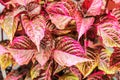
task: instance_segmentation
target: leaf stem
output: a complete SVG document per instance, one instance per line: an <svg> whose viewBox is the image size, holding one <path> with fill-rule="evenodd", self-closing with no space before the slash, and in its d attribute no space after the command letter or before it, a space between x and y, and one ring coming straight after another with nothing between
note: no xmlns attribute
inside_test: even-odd
<svg viewBox="0 0 120 80"><path fill-rule="evenodd" d="M2 75L5 80L6 77L6 71L5 70L1 68Z"/></svg>

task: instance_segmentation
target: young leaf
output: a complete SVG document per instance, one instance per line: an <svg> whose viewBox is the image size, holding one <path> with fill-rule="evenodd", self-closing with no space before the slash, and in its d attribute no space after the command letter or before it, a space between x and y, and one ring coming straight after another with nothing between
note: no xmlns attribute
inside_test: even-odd
<svg viewBox="0 0 120 80"><path fill-rule="evenodd" d="M70 6L68 6L67 2L65 6L65 2L53 2L55 3L50 3L52 4L48 5L46 9L53 24L54 23L58 29L64 29L71 20L73 18L70 17L70 13L68 9ZM68 8L67 9L67 7L68 7Z"/></svg>
<svg viewBox="0 0 120 80"><path fill-rule="evenodd" d="M68 67L78 64L76 63L81 63L89 61L91 61L91 60L83 57L79 57L65 52L59 50L55 50L54 53L53 57L54 55L54 59L59 65L64 66L68 66Z"/></svg>
<svg viewBox="0 0 120 80"><path fill-rule="evenodd" d="M111 53L108 54L106 51L106 49L102 49L101 53L100 53L100 61L98 67L101 70L104 71L106 74L114 74L116 72L116 68L115 67L112 67L110 66L110 57L111 55L110 55ZM109 56L110 55L110 56Z"/></svg>
<svg viewBox="0 0 120 80"><path fill-rule="evenodd" d="M69 73L67 74L66 74L60 77L59 80L78 80L80 79L73 74Z"/></svg>
<svg viewBox="0 0 120 80"><path fill-rule="evenodd" d="M5 70L8 66L12 65L12 59L10 55L8 54L4 54L0 55L0 63L1 69Z"/></svg>
<svg viewBox="0 0 120 80"><path fill-rule="evenodd" d="M93 0L88 10L87 11L86 15L89 16L95 16L100 14L102 5L102 3L103 5L102 0ZM86 1L88 0L84 0Z"/></svg>
<svg viewBox="0 0 120 80"><path fill-rule="evenodd" d="M18 36L20 37L15 37L12 42L9 46L10 48L17 49L36 49L36 47L34 43L26 36Z"/></svg>
<svg viewBox="0 0 120 80"><path fill-rule="evenodd" d="M32 20L29 20L28 16L24 15L23 17L22 15L22 23L25 30L25 31L31 40L36 44L38 51L39 51L40 42L43 38L44 36L44 29L46 25L44 17L40 15L36 17Z"/></svg>
<svg viewBox="0 0 120 80"><path fill-rule="evenodd" d="M16 49L10 49L8 50L12 53L11 54L15 60L19 65L27 65L31 59L34 53L35 55L36 51L37 50L28 50L20 49L22 50Z"/></svg>
<svg viewBox="0 0 120 80"><path fill-rule="evenodd" d="M94 60L90 62L89 60L89 62L79 63L75 66L80 70L81 74L82 73L85 79L98 65L99 61L99 56L98 51L94 50L95 49L88 48L87 51L87 55L89 59Z"/></svg>
<svg viewBox="0 0 120 80"><path fill-rule="evenodd" d="M58 37L56 40L56 49L59 50L60 50L67 53L79 56L84 56L84 51L81 45L80 44L80 43L73 39L69 37L65 36L61 37Z"/></svg>
<svg viewBox="0 0 120 80"><path fill-rule="evenodd" d="M0 55L1 55L8 52L8 50L4 47L1 45L0 46Z"/></svg>
<svg viewBox="0 0 120 80"><path fill-rule="evenodd" d="M94 18L92 17L88 18L83 18L82 21L81 26L77 26L77 31L79 35L78 36L78 41L82 35L87 32L88 28L89 30L94 21Z"/></svg>
<svg viewBox="0 0 120 80"><path fill-rule="evenodd" d="M98 29L98 35L100 35L102 37L103 41L103 43L106 45L104 46L111 47L120 47L120 35L119 30L120 30L118 26L118 23L114 17L107 17L109 18L104 18L97 27Z"/></svg>

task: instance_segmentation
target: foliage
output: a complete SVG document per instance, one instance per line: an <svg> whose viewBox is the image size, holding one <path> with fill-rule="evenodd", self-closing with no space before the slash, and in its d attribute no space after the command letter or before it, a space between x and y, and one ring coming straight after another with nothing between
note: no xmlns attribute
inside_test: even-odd
<svg viewBox="0 0 120 80"><path fill-rule="evenodd" d="M0 0L0 3L5 7L0 15L0 26L4 31L7 35L9 40L4 41L0 42L0 66L2 75L0 78L3 76L4 80L106 80L119 79L120 65L120 58L119 54L120 48L120 5L119 6L120 0L114 0L111 2L117 5L113 8L109 8L111 0Z"/></svg>

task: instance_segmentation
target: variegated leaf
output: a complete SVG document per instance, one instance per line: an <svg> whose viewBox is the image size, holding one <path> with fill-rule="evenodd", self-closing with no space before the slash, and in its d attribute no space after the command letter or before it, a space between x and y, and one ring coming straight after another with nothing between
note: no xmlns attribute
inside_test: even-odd
<svg viewBox="0 0 120 80"><path fill-rule="evenodd" d="M98 35L102 37L104 45L108 47L120 47L120 33L119 32L120 30L118 26L118 23L114 17L109 17L111 18L107 17L109 18L104 18L97 27L98 29Z"/></svg>
<svg viewBox="0 0 120 80"><path fill-rule="evenodd" d="M1 69L5 70L8 66L12 65L12 61L13 63L12 58L10 54L3 54L1 55L0 56L0 63Z"/></svg>
<svg viewBox="0 0 120 80"><path fill-rule="evenodd" d="M91 72L98 66L99 60L99 55L98 51L94 50L95 49L88 48L87 51L87 57L88 55L89 59L94 60L90 62L90 61L82 63L78 63L76 66L80 71L83 75L85 79L88 75L90 75Z"/></svg>
<svg viewBox="0 0 120 80"><path fill-rule="evenodd" d="M37 78L40 74L41 66L39 65L37 65L30 70L30 74L32 79Z"/></svg>
<svg viewBox="0 0 120 80"><path fill-rule="evenodd" d="M24 15L23 17L22 15L22 23L25 30L25 31L31 40L36 44L38 50L39 52L40 41L43 39L44 35L44 29L46 25L46 23L44 17L40 15L36 17L32 20L29 19L29 17Z"/></svg>
<svg viewBox="0 0 120 80"><path fill-rule="evenodd" d="M0 46L0 55L1 55L8 52L8 50L4 47L1 45Z"/></svg>
<svg viewBox="0 0 120 80"><path fill-rule="evenodd" d="M92 17L88 18L83 18L82 21L81 26L77 26L77 31L79 35L78 36L78 41L82 35L87 32L88 28L89 30L94 21L94 18Z"/></svg>
<svg viewBox="0 0 120 80"><path fill-rule="evenodd" d="M102 0L93 0L92 4L91 5L87 11L86 15L89 16L93 16L100 15L101 11L101 8L103 4Z"/></svg>
<svg viewBox="0 0 120 80"><path fill-rule="evenodd" d="M106 75L105 74L105 73L101 71L97 71L99 72L95 72L89 76L88 76L87 80L112 80Z"/></svg>
<svg viewBox="0 0 120 80"><path fill-rule="evenodd" d="M27 4L26 8L30 17L32 17L36 15L40 14L41 9L41 5L39 3L35 2L29 2L31 3Z"/></svg>
<svg viewBox="0 0 120 80"><path fill-rule="evenodd" d="M68 66L68 67L78 64L76 63L81 63L91 61L93 60L91 60L83 57L79 57L65 52L59 50L55 50L54 53L53 57L54 55L54 59L59 65L64 66Z"/></svg>
<svg viewBox="0 0 120 80"><path fill-rule="evenodd" d="M15 37L12 42L9 46L10 48L17 49L36 49L36 47L34 43L26 36L18 36L20 37Z"/></svg>
<svg viewBox="0 0 120 80"><path fill-rule="evenodd" d="M114 52L112 54L110 58L110 66L115 67L115 66L119 68L120 60L119 56L120 58L120 48L114 48Z"/></svg>
<svg viewBox="0 0 120 80"><path fill-rule="evenodd" d="M103 71L107 74L114 74L116 72L116 68L115 67L111 67L110 64L110 57L111 55L110 54L112 53L107 51L106 53L106 49L102 49L101 53L100 54L100 61L98 67L99 69Z"/></svg>
<svg viewBox="0 0 120 80"><path fill-rule="evenodd" d="M67 73L69 74L66 74L60 77L58 80L79 80L79 78L73 74L71 73Z"/></svg>
<svg viewBox="0 0 120 80"><path fill-rule="evenodd" d="M56 49L59 50L63 51L64 52L78 56L84 56L85 53L81 45L80 44L80 43L73 39L69 37L65 36L61 37L58 37L56 40Z"/></svg>
<svg viewBox="0 0 120 80"><path fill-rule="evenodd" d="M53 24L54 23L58 29L64 29L71 20L73 18L69 16L71 16L70 10L69 12L68 8L70 8L69 4L68 4L64 2L55 2L53 3L52 3L48 6L46 10L47 10L48 13Z"/></svg>
<svg viewBox="0 0 120 80"><path fill-rule="evenodd" d="M28 50L20 49L22 50L16 49L10 49L8 50L12 53L11 54L15 60L19 65L27 65L31 59L34 53L35 54L36 54L36 50Z"/></svg>

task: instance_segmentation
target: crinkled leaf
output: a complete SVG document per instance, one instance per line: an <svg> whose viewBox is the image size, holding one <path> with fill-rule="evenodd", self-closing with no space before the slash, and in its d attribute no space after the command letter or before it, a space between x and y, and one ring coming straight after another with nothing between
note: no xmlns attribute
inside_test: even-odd
<svg viewBox="0 0 120 80"><path fill-rule="evenodd" d="M0 64L1 68L5 70L8 66L12 65L12 57L8 54L3 54L1 55L0 56Z"/></svg>
<svg viewBox="0 0 120 80"><path fill-rule="evenodd" d="M69 73L67 74L66 74L60 77L59 80L78 80L80 79L73 74Z"/></svg>
<svg viewBox="0 0 120 80"><path fill-rule="evenodd" d="M35 2L29 2L31 3L27 4L26 8L27 8L28 13L30 17L40 14L41 9L41 5L39 3Z"/></svg>
<svg viewBox="0 0 120 80"><path fill-rule="evenodd" d="M118 23L114 17L109 17L111 18L104 18L97 27L98 29L98 35L100 35L102 37L103 41L103 43L106 45L104 46L111 47L120 47L120 35L119 30L120 30L118 26Z"/></svg>
<svg viewBox="0 0 120 80"><path fill-rule="evenodd" d="M81 74L82 73L84 77L84 78L88 76L98 65L99 61L99 56L98 51L94 50L95 49L88 48L87 51L87 55L89 59L94 60L90 62L89 60L89 62L79 63L75 66L80 70Z"/></svg>
<svg viewBox="0 0 120 80"><path fill-rule="evenodd" d="M46 9L49 15L52 22L53 23L55 24L58 29L64 29L71 20L72 18L71 19L70 14L71 14L68 8L70 8L70 6L68 6L68 4L64 2L54 2L56 3L52 3L46 8L48 9ZM65 6L65 4L66 4L66 5Z"/></svg>
<svg viewBox="0 0 120 80"><path fill-rule="evenodd" d="M93 1L91 0L90 3L92 1L92 2L89 8L87 11L86 15L89 16L95 16L100 14L102 5L103 5L102 0L93 0ZM89 0L84 0L87 1Z"/></svg>
<svg viewBox="0 0 120 80"><path fill-rule="evenodd" d="M110 65L114 67L114 66L118 66L120 63L120 57L119 59L120 55L120 48L114 48L114 52L112 54L110 58Z"/></svg>
<svg viewBox="0 0 120 80"><path fill-rule="evenodd" d="M69 67L73 65L76 65L77 63L81 63L89 61L91 61L91 60L83 57L79 57L65 52L59 50L55 50L54 53L54 59L59 65L64 66L69 66Z"/></svg>
<svg viewBox="0 0 120 80"><path fill-rule="evenodd" d="M65 36L61 37L58 37L56 40L56 49L59 50L60 50L67 53L79 56L84 56L84 51L82 47L79 42L78 42L72 38Z"/></svg>
<svg viewBox="0 0 120 80"><path fill-rule="evenodd" d="M36 17L32 20L29 20L28 16L24 16L26 15L22 16L22 23L25 30L25 31L31 40L36 44L38 50L39 52L40 41L43 39L44 35L44 29L46 25L45 26L45 21L44 17L40 15Z"/></svg>
<svg viewBox="0 0 120 80"><path fill-rule="evenodd" d="M8 50L12 53L11 54L15 60L19 65L27 65L31 59L34 53L35 55L36 51L37 50L28 50L20 49L22 50L16 49L10 49Z"/></svg>
<svg viewBox="0 0 120 80"><path fill-rule="evenodd" d="M110 57L111 55L109 56L109 54L112 54L108 52L106 52L106 49L102 49L101 53L100 53L100 61L98 67L100 70L104 71L106 74L114 74L116 70L116 68L115 67L112 67L110 66ZM109 54L108 54L109 53Z"/></svg>
<svg viewBox="0 0 120 80"><path fill-rule="evenodd" d="M41 66L40 65L36 65L36 66L32 68L30 72L31 76L32 79L37 78L40 74Z"/></svg>
<svg viewBox="0 0 120 80"><path fill-rule="evenodd" d="M18 49L36 49L36 47L34 43L26 36L18 36L20 37L15 37L12 42L9 46L11 47L9 48Z"/></svg>
<svg viewBox="0 0 120 80"><path fill-rule="evenodd" d="M79 35L78 38L78 41L82 35L88 31L88 28L89 30L94 21L94 18L92 17L88 18L83 18L82 21L81 26L77 26L77 31Z"/></svg>
<svg viewBox="0 0 120 80"><path fill-rule="evenodd" d="M4 47L1 45L0 46L0 55L1 55L8 52L8 50Z"/></svg>

